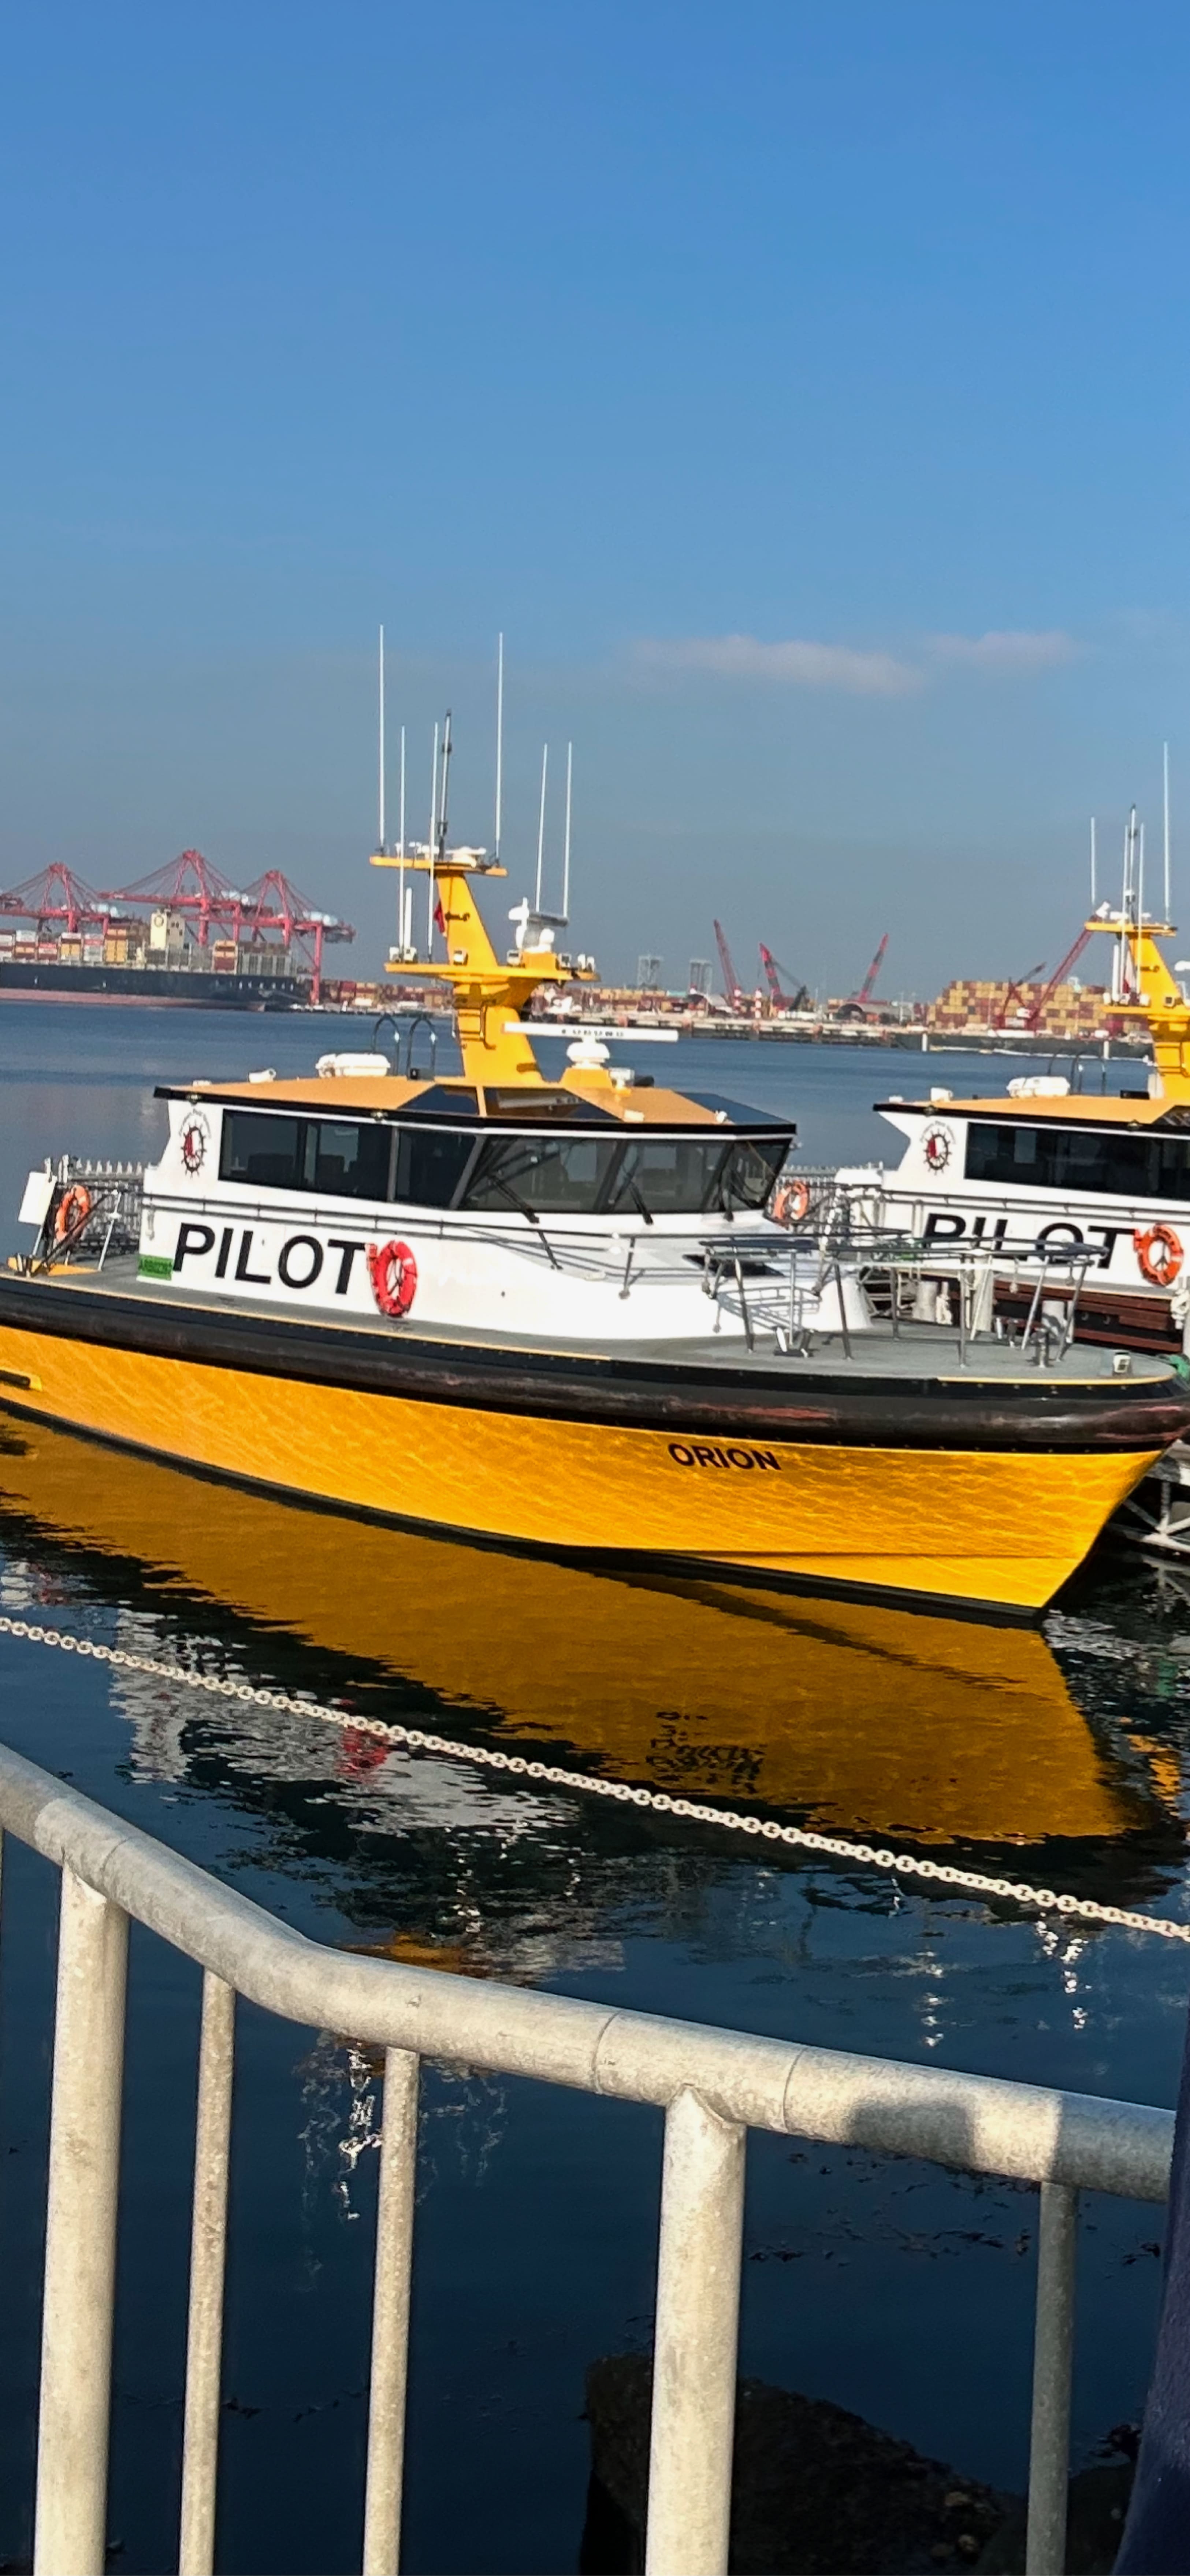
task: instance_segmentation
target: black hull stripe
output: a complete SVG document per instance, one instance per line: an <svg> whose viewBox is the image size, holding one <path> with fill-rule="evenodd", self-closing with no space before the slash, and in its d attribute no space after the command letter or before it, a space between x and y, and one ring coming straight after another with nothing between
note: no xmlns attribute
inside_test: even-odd
<svg viewBox="0 0 1190 2576"><path fill-rule="evenodd" d="M890 1383L826 1371L792 1381L782 1373L549 1351L531 1352L430 1340L397 1327L390 1335L220 1309L174 1308L143 1298L29 1280L0 1275L0 1325L186 1363L427 1403L527 1417L737 1439L839 1445L1080 1453L1156 1450L1190 1431L1190 1393L1172 1377L1151 1387L1114 1380L1063 1389L907 1377Z"/></svg>

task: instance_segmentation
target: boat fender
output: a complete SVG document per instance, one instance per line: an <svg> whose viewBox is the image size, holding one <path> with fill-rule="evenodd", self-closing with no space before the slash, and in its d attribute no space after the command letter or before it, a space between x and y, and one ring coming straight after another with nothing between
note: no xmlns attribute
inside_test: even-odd
<svg viewBox="0 0 1190 2576"><path fill-rule="evenodd" d="M1160 1223L1134 1233L1134 1247L1142 1274L1150 1283L1164 1288L1170 1286L1177 1277L1183 1265L1183 1247L1180 1237L1172 1227Z"/></svg>
<svg viewBox="0 0 1190 2576"><path fill-rule="evenodd" d="M78 1182L66 1190L57 1208L54 1221L55 1243L62 1243L68 1235L81 1230L91 1212L92 1202L91 1195L86 1186Z"/></svg>
<svg viewBox="0 0 1190 2576"><path fill-rule="evenodd" d="M410 1311L416 1294L418 1277L416 1260L412 1250L403 1242L393 1239L381 1246L370 1244L366 1247L366 1259L378 1311L399 1320Z"/></svg>
<svg viewBox="0 0 1190 2576"><path fill-rule="evenodd" d="M771 1204L770 1213L775 1222L789 1225L798 1224L807 1215L810 1204L810 1191L805 1179L799 1179L778 1183Z"/></svg>

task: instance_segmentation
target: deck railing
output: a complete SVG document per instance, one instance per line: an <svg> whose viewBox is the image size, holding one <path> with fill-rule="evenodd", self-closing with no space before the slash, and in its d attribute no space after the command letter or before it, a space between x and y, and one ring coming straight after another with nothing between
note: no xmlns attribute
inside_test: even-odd
<svg viewBox="0 0 1190 2576"><path fill-rule="evenodd" d="M1041 2198L1026 2567L1053 2576L1064 2567L1078 2190L1086 2188L1157 2202L1167 2195L1173 2120L1164 2110L726 2031L343 1953L312 1942L157 1842L0 1746L0 1827L57 1864L62 1876L50 2135L34 2561L39 2576L103 2576L128 1928L137 1920L203 1969L179 2563L183 2576L204 2576L213 2567L235 1997L297 2024L328 2028L384 2051L384 2101L376 2245L363 2559L365 2576L388 2576L398 2566L420 2059L437 2058L661 2107L665 2134L657 2287L646 2564L651 2576L720 2576L727 2570L746 2136L750 2128L901 2154L1039 2186Z"/></svg>

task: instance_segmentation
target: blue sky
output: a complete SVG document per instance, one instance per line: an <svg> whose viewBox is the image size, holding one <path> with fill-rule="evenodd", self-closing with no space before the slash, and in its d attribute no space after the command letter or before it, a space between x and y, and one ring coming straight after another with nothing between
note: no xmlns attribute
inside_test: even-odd
<svg viewBox="0 0 1190 2576"><path fill-rule="evenodd" d="M0 638L0 871L7 882L60 855L97 884L131 877L193 842L240 879L273 862L361 925L360 968L377 965L391 887L364 865L374 822L374 630L388 629L390 734L407 722L413 815L428 801L431 723L449 702L459 738L453 818L462 838L490 836L493 641L507 632L510 902L529 870L541 741L575 744L576 935L614 972L658 952L676 980L722 916L744 969L761 937L814 984L847 989L889 929L888 991L1057 959L1079 921L1089 812L1112 850L1133 796L1157 823L1162 738L1169 738L1190 913L1190 658L1186 314L1190 18L1177 7L866 0L706 7L703 0L456 0L452 8L279 0L88 6L8 12L0 87L0 507L5 581Z"/></svg>

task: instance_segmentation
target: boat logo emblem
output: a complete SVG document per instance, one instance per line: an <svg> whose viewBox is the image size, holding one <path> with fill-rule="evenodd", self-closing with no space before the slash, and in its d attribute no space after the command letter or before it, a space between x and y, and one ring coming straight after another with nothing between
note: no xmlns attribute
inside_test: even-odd
<svg viewBox="0 0 1190 2576"><path fill-rule="evenodd" d="M945 1124L935 1123L925 1130L923 1141L924 1155L929 1172L937 1174L945 1170L951 1159L954 1143L952 1132Z"/></svg>
<svg viewBox="0 0 1190 2576"><path fill-rule="evenodd" d="M205 1161L210 1137L210 1127L202 1113L195 1113L188 1119L180 1140L182 1160L187 1173L193 1176L201 1170Z"/></svg>

